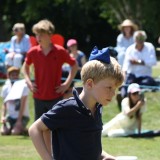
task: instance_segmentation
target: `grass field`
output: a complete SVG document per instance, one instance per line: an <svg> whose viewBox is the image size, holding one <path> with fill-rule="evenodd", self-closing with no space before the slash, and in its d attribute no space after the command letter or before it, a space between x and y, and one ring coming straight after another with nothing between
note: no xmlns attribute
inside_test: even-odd
<svg viewBox="0 0 160 160"><path fill-rule="evenodd" d="M104 137L106 138L102 138L103 149L107 151L107 152L116 156L123 155L133 155L138 157L138 160L159 160L160 158L160 154L159 150L160 146L160 137L152 138L112 138ZM40 160L40 159L29 137L23 136L0 136L0 160ZM160 129L160 92L148 92L144 94L147 98L147 111L144 113L143 118L142 128L145 129L149 129L156 130ZM103 122L106 122L116 115L119 112L115 98L112 103L108 106L103 108ZM30 95L30 109L31 119L29 125L33 122L33 114L34 110L33 105L33 100L31 94ZM157 65L154 69L153 76L156 77L160 75L160 65ZM2 101L1 99L0 104L1 106Z"/></svg>

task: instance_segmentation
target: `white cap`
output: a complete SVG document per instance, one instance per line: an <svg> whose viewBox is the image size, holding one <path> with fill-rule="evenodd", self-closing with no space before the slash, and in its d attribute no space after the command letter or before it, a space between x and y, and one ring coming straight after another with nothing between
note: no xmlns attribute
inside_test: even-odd
<svg viewBox="0 0 160 160"><path fill-rule="evenodd" d="M127 92L130 93L138 92L141 91L139 84L135 83L133 83L129 85L128 88Z"/></svg>

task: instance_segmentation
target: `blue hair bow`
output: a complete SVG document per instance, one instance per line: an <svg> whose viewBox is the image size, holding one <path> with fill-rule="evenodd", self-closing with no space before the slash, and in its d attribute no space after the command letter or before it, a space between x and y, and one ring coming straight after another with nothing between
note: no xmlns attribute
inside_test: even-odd
<svg viewBox="0 0 160 160"><path fill-rule="evenodd" d="M95 46L91 52L89 59L89 61L94 60L98 60L104 63L110 64L110 59L109 48L108 47L101 49L103 50L98 50L97 46Z"/></svg>

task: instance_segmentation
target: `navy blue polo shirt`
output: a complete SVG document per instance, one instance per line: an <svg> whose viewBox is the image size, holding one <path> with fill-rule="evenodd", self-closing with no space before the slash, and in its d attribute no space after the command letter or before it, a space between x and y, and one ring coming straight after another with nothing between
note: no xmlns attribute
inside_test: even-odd
<svg viewBox="0 0 160 160"><path fill-rule="evenodd" d="M84 105L80 99L79 99L77 91L74 88L73 93L74 97L72 97L66 100L63 100L57 103L51 110L46 113L42 115L41 119L46 126L52 131L52 139L53 155L53 159L56 160L99 160L101 155L102 150L101 139L102 122L101 115L101 105L97 105L96 107L96 111L94 117L92 115L90 110L86 107Z"/></svg>

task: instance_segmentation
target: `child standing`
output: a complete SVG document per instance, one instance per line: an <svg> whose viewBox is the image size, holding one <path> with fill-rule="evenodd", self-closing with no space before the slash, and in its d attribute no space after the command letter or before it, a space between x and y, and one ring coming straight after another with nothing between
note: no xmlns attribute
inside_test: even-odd
<svg viewBox="0 0 160 160"><path fill-rule="evenodd" d="M83 89L79 96L77 92L74 88L73 91L73 97L59 102L47 113L43 114L37 121L33 123L29 130L29 133L34 144L38 152L43 160L53 160L51 159L60 160L115 160L115 158L103 151L102 152L101 138L102 122L101 117L102 109L102 105L104 106L111 102L112 98L115 94L115 91L123 81L123 75L121 69L119 65L115 59L110 57L108 51L108 47L98 51L98 48L94 48L92 52L89 61L82 68L81 73L81 77L83 84ZM50 154L46 146L43 134L49 130L53 131L52 132L52 143L53 155Z"/></svg>
<svg viewBox="0 0 160 160"><path fill-rule="evenodd" d="M23 67L23 70L24 76L28 85L30 89L33 93L35 109L35 120L37 119L44 113L51 109L53 105L63 98L63 94L69 87L77 71L78 67L75 59L69 56L69 53L61 46L54 44L52 44L51 39L52 34L53 34L55 29L53 24L48 20L42 20L35 24L32 29L33 33L35 33L37 41L38 41L39 45L36 46L31 48L27 54L26 57ZM71 69L67 78L65 82L61 83L62 71L62 66L64 63L68 63L71 67ZM35 81L33 84L31 81L30 74L29 70L31 65L32 63L34 68Z"/></svg>

